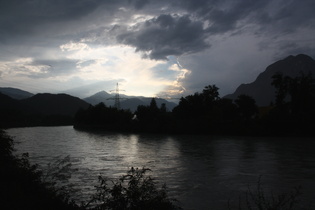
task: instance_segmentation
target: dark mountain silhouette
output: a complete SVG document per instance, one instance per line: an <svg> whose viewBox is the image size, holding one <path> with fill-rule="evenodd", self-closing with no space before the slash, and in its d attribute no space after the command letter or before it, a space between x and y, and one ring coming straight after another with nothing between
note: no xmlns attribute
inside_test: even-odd
<svg viewBox="0 0 315 210"><path fill-rule="evenodd" d="M239 95L244 94L248 95L252 97L256 100L257 105L262 106L268 106L271 102L275 102L275 88L271 84L272 80L272 76L277 73L281 73L285 76L295 77L300 75L302 73L306 74L311 73L314 77L315 73L315 60L308 56L303 54L300 54L296 56L288 56L287 58L278 61L268 66L265 71L258 76L254 82L247 84L241 84L236 90L233 94L226 95L225 98L236 99Z"/></svg>
<svg viewBox="0 0 315 210"><path fill-rule="evenodd" d="M147 105L146 103L138 98L129 98L131 99L122 100L121 103L121 108L124 109L128 109L132 111L135 111L139 105Z"/></svg>
<svg viewBox="0 0 315 210"><path fill-rule="evenodd" d="M0 127L25 126L26 117L27 113L31 113L31 109L27 106L24 105L19 101L8 96L4 94L0 93Z"/></svg>
<svg viewBox="0 0 315 210"><path fill-rule="evenodd" d="M45 93L41 94L37 94L27 99L21 100L21 103L30 107L35 111L41 114L46 115L61 115L74 116L75 114L80 108L85 109L89 107L88 103L76 97L71 96L66 94L54 94Z"/></svg>
<svg viewBox="0 0 315 210"><path fill-rule="evenodd" d="M14 110L18 109L22 109L23 105L18 101L12 98L7 95L0 92L0 102L1 100L0 106L0 110L6 109L10 109Z"/></svg>
<svg viewBox="0 0 315 210"><path fill-rule="evenodd" d="M130 96L122 94L120 94L121 100L120 99L121 108L124 109L128 109L132 111L135 111L139 105L144 105L146 106L150 104L152 98L150 97L136 96ZM101 91L89 97L82 99L89 103L93 105L94 105L98 104L102 102L107 106L114 106L115 99L114 101L115 96L114 94L110 94L105 91ZM177 104L160 98L156 98L157 105L159 108L163 102L166 106L169 111L171 111Z"/></svg>
<svg viewBox="0 0 315 210"><path fill-rule="evenodd" d="M14 99L4 94L0 93L0 127L12 127L27 126L50 125L68 125L73 123L73 118L76 113L80 108L84 109L88 108L90 104L78 98L69 95L63 94L38 94L26 99L20 100Z"/></svg>
<svg viewBox="0 0 315 210"><path fill-rule="evenodd" d="M5 87L0 87L0 91L1 93L6 95L9 96L14 99L19 99L17 100L28 98L33 96L34 94L31 93L26 91L15 88Z"/></svg>
<svg viewBox="0 0 315 210"><path fill-rule="evenodd" d="M102 102L108 106L112 106L114 103L114 101L112 100L108 100L108 99L113 97L114 96L110 94L105 91L101 91L93 95L83 99L85 101L93 105L94 105L98 104Z"/></svg>

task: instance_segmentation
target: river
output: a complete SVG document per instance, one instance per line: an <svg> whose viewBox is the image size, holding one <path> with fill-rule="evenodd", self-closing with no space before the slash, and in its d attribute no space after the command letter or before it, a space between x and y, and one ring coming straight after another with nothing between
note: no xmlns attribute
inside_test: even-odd
<svg viewBox="0 0 315 210"><path fill-rule="evenodd" d="M69 180L77 190L75 197L82 200L87 199L94 193L94 187L98 182L98 175L114 178L124 174L131 167L149 167L152 171L151 175L161 183L166 183L171 196L178 199L183 209L228 209L228 202L232 205L238 205L240 195L244 199L244 193L249 189L255 190L259 178L267 195L291 191L300 185L302 194L300 198L303 206L309 207L315 194L315 140L310 138L284 137L243 137L196 135L125 134L107 132L97 133L92 133L75 130L70 125L60 127L47 127L13 128L7 130L8 134L14 138L17 155L28 151L31 163L38 164L44 171L46 166L57 159L61 159L69 155L72 168L77 169Z"/></svg>

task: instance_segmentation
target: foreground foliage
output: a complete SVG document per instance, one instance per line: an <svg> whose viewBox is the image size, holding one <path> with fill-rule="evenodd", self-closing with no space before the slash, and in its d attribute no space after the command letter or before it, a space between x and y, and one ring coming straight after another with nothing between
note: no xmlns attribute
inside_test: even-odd
<svg viewBox="0 0 315 210"><path fill-rule="evenodd" d="M101 176L99 178L100 184L97 188L97 193L94 197L92 201L98 205L94 208L97 210L103 210L107 209L118 210L123 210L128 209L132 210L149 209L153 210L166 209L181 209L173 203L176 200L172 200L168 197L165 184L159 189L156 184L157 184L151 176L147 176L146 173L151 170L147 168L137 169L139 168L131 168L126 175L121 176L118 180L113 181L108 179Z"/></svg>
<svg viewBox="0 0 315 210"><path fill-rule="evenodd" d="M300 188L298 187L293 190L294 191L284 193L276 194L276 195L272 193L266 193L262 186L261 180L259 177L259 179L254 190L249 186L245 194L245 198L240 197L238 210L239 209L240 210L246 209L244 210L287 210L302 209L306 209L299 206L299 196L301 195Z"/></svg>
<svg viewBox="0 0 315 210"><path fill-rule="evenodd" d="M0 166L1 170L0 181L0 209L49 209L53 210L56 209L79 209L76 205L68 199L69 197L57 190L54 186L43 181L41 172L36 165L30 165L27 154L23 154L22 157L17 157L12 154L13 150L13 142L11 138L6 135L4 131L0 130Z"/></svg>

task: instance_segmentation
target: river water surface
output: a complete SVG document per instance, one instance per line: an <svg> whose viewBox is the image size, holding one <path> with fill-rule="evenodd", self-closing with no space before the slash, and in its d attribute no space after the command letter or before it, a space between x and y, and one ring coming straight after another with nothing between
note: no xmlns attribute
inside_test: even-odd
<svg viewBox="0 0 315 210"><path fill-rule="evenodd" d="M303 206L309 207L315 195L315 140L310 138L270 137L232 137L201 135L166 135L144 134L93 133L78 131L69 126L62 127L46 127L16 128L8 129L7 133L13 137L18 154L28 152L32 163L37 164L44 169L50 163L69 155L72 167L79 170L73 172L72 177L69 181L79 190L75 196L79 200L86 200L95 192L94 187L98 181L97 176L101 175L114 178L124 174L131 167L149 167L152 171L151 175L161 183L166 183L171 196L176 198L184 209L228 209L228 200L232 205L238 205L239 199L249 187L254 190L257 182L260 178L264 190L269 194L274 193L289 192L300 185L302 194L300 198Z"/></svg>

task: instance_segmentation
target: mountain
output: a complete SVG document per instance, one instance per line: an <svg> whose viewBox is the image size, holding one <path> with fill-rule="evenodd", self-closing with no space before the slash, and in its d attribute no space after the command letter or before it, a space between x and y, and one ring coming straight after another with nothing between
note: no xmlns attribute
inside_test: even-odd
<svg viewBox="0 0 315 210"><path fill-rule="evenodd" d="M124 109L130 109L131 111L135 111L139 105L149 105L152 99L151 97L135 96L129 96L121 94L120 97L121 97L120 104L121 108ZM101 91L89 97L82 99L89 103L93 105L94 105L98 104L102 102L107 106L114 106L115 100L114 101L115 96L114 94L110 94L105 91ZM156 101L159 108L163 102L166 106L169 111L171 111L177 104L160 98L156 98Z"/></svg>
<svg viewBox="0 0 315 210"><path fill-rule="evenodd" d="M88 103L76 97L71 96L66 94L56 94L44 93L42 94L37 94L29 98L21 100L21 103L27 106L32 107L33 110L37 112L44 115L61 115L74 116L75 114L80 108L85 109L89 107Z"/></svg>
<svg viewBox="0 0 315 210"><path fill-rule="evenodd" d="M315 60L308 56L303 54L300 54L296 56L289 56L282 60L280 60L268 66L265 71L260 74L259 75L254 82L247 84L241 84L236 90L233 94L226 95L224 98L236 99L239 95L244 94L248 95L252 97L256 100L257 105L262 106L268 106L271 102L275 102L275 88L271 84L272 80L272 76L277 73L281 73L285 76L295 77L300 75L302 73L306 74L310 73L315 76Z"/></svg>
<svg viewBox="0 0 315 210"><path fill-rule="evenodd" d="M91 105L86 102L76 97L64 94L37 94L29 98L24 99L20 100L14 99L4 94L0 93L0 127L18 127L22 126L57 125L72 125L74 116L80 108L86 109Z"/></svg>
<svg viewBox="0 0 315 210"><path fill-rule="evenodd" d="M0 101L1 101L0 105L0 109L1 111L5 110L8 111L13 110L11 111L16 110L23 110L24 108L23 104L22 104L17 100L14 99L7 95L3 94L0 91Z"/></svg>
<svg viewBox="0 0 315 210"><path fill-rule="evenodd" d="M128 109L134 112L140 104L141 105L146 105L148 104L144 102L138 98L129 98L131 99L122 100L120 103L121 108L124 109Z"/></svg>
<svg viewBox="0 0 315 210"><path fill-rule="evenodd" d="M33 96L34 94L31 93L26 91L15 88L5 87L0 87L0 91L1 93L6 95L14 99L19 99L17 100L28 98Z"/></svg>
<svg viewBox="0 0 315 210"><path fill-rule="evenodd" d="M113 98L113 95L110 94L105 91L100 91L93 95L83 99L85 101L90 104L94 105L98 104L102 102L108 106L113 106L114 104L114 100L110 100L110 98Z"/></svg>

